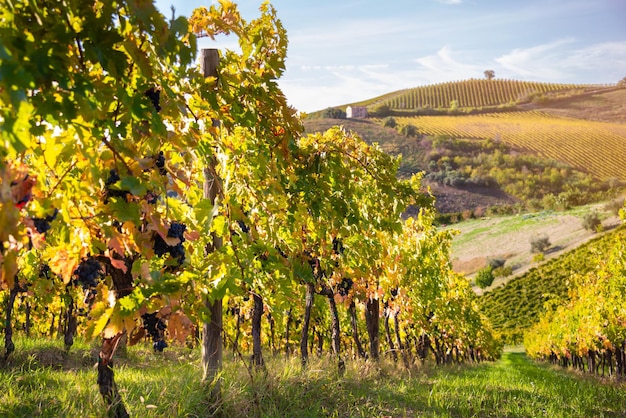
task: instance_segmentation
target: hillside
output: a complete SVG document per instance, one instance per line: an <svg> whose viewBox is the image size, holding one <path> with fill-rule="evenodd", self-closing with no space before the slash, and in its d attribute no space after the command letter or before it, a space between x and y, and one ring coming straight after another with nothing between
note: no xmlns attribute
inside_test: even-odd
<svg viewBox="0 0 626 418"><path fill-rule="evenodd" d="M626 123L626 88L605 91L601 89L600 93L596 91L546 103L544 106L530 105L525 108L541 108L543 112L554 116L572 118L593 121L615 123Z"/></svg>
<svg viewBox="0 0 626 418"><path fill-rule="evenodd" d="M386 105L392 109L401 110L418 110L456 107L461 108L475 108L492 107L515 103L526 103L560 95L575 95L598 89L605 88L605 86L547 83L514 80L488 79L472 79L468 80L442 83L414 88L398 92L372 100L369 106Z"/></svg>
<svg viewBox="0 0 626 418"><path fill-rule="evenodd" d="M530 105L538 104L542 106L549 102L568 100L578 96L587 96L601 92L614 91L619 86L615 85L548 83L515 80L493 79L470 79L422 86L392 92L376 97L358 102L335 106L344 110L349 106L366 106L371 114L378 106L386 106L392 111L400 113L431 114L438 111L443 111L453 108L466 111L477 111L492 110L503 106ZM310 117L320 117L323 111L310 113Z"/></svg>
<svg viewBox="0 0 626 418"><path fill-rule="evenodd" d="M376 142L388 153L402 156L400 175L409 175L419 171L428 173L425 181L435 193L439 210L443 213L457 214L456 218L478 216L494 210L498 213L515 213L528 210L559 209L609 199L626 181L626 167L621 156L626 154L626 87L527 83L503 80L468 80L464 82L449 83L392 93L357 104L374 109L374 103L385 103L397 126L384 128L390 118L374 117L366 119L335 119L309 118L304 122L308 132L324 130L333 125L341 125L360 134L368 143ZM493 108L449 108L408 110L400 98L410 95L415 98L423 97L426 93L467 105L481 103L480 97L500 97ZM410 125L419 133L416 137L399 134ZM459 97L472 97L473 102L463 101ZM456 221L454 216L443 222ZM521 96L520 91L531 92ZM440 138L453 138L444 142Z"/></svg>
<svg viewBox="0 0 626 418"><path fill-rule="evenodd" d="M593 239L567 252L562 255L528 271L524 274L511 280L504 286L498 287L480 297L478 301L482 311L486 314L495 330L502 334L506 342L516 344L521 342L523 332L538 321L540 314L545 311L547 302L561 303L569 298L568 293L572 276L585 273L595 268L595 260L605 257L616 236L626 239L623 227Z"/></svg>
<svg viewBox="0 0 626 418"><path fill-rule="evenodd" d="M558 116L539 110L501 113L491 113L462 116L433 116L397 117L397 123L416 126L421 133L431 136L448 136L456 138L491 139L496 138L500 141L523 152L541 156L562 162L581 171L585 171L601 179L617 178L626 181L626 167L623 162L623 157L626 153L626 123L602 122ZM559 108L552 108L554 114Z"/></svg>

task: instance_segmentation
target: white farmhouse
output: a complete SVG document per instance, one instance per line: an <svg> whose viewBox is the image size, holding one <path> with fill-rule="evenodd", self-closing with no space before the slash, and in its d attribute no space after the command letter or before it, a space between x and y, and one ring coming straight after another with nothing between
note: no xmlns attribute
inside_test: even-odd
<svg viewBox="0 0 626 418"><path fill-rule="evenodd" d="M367 108L363 106L348 106L346 109L346 117L349 118L367 118L368 115Z"/></svg>

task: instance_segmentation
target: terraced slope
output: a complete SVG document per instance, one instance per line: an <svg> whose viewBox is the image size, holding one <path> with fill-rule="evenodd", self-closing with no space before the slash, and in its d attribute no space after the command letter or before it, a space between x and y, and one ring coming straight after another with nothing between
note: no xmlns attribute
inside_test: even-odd
<svg viewBox="0 0 626 418"><path fill-rule="evenodd" d="M626 165L624 161L626 154L626 124L592 121L556 116L540 111L523 111L521 112L493 113L461 116L421 116L396 118L400 124L410 124L416 126L422 134L433 136L439 135L462 138L496 139L517 148L545 157L564 162L571 166L603 179L617 178L626 181Z"/></svg>

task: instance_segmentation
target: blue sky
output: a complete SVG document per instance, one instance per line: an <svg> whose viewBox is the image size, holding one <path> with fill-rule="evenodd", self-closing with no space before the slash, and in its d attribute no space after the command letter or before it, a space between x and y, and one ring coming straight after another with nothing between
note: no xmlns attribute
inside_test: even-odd
<svg viewBox="0 0 626 418"><path fill-rule="evenodd" d="M442 82L484 77L484 70L494 70L496 78L571 83L614 83L626 77L626 0L342 0L273 0L272 4L287 31L289 42L287 70L278 83L292 106L302 111L309 112L366 99L397 90ZM170 5L176 7L176 14L188 16L195 7L212 5L213 0L157 0L156 4L167 17L171 15ZM244 19L251 20L258 16L261 0L235 0ZM204 37L199 44L200 48L236 48L230 40L213 41Z"/></svg>

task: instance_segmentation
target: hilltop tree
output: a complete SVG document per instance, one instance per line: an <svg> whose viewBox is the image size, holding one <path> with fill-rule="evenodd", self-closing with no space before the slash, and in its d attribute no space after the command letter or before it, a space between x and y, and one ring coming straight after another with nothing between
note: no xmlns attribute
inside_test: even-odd
<svg viewBox="0 0 626 418"><path fill-rule="evenodd" d="M495 78L495 71L493 70L486 70L485 69L484 74L487 80L493 80L491 79Z"/></svg>

